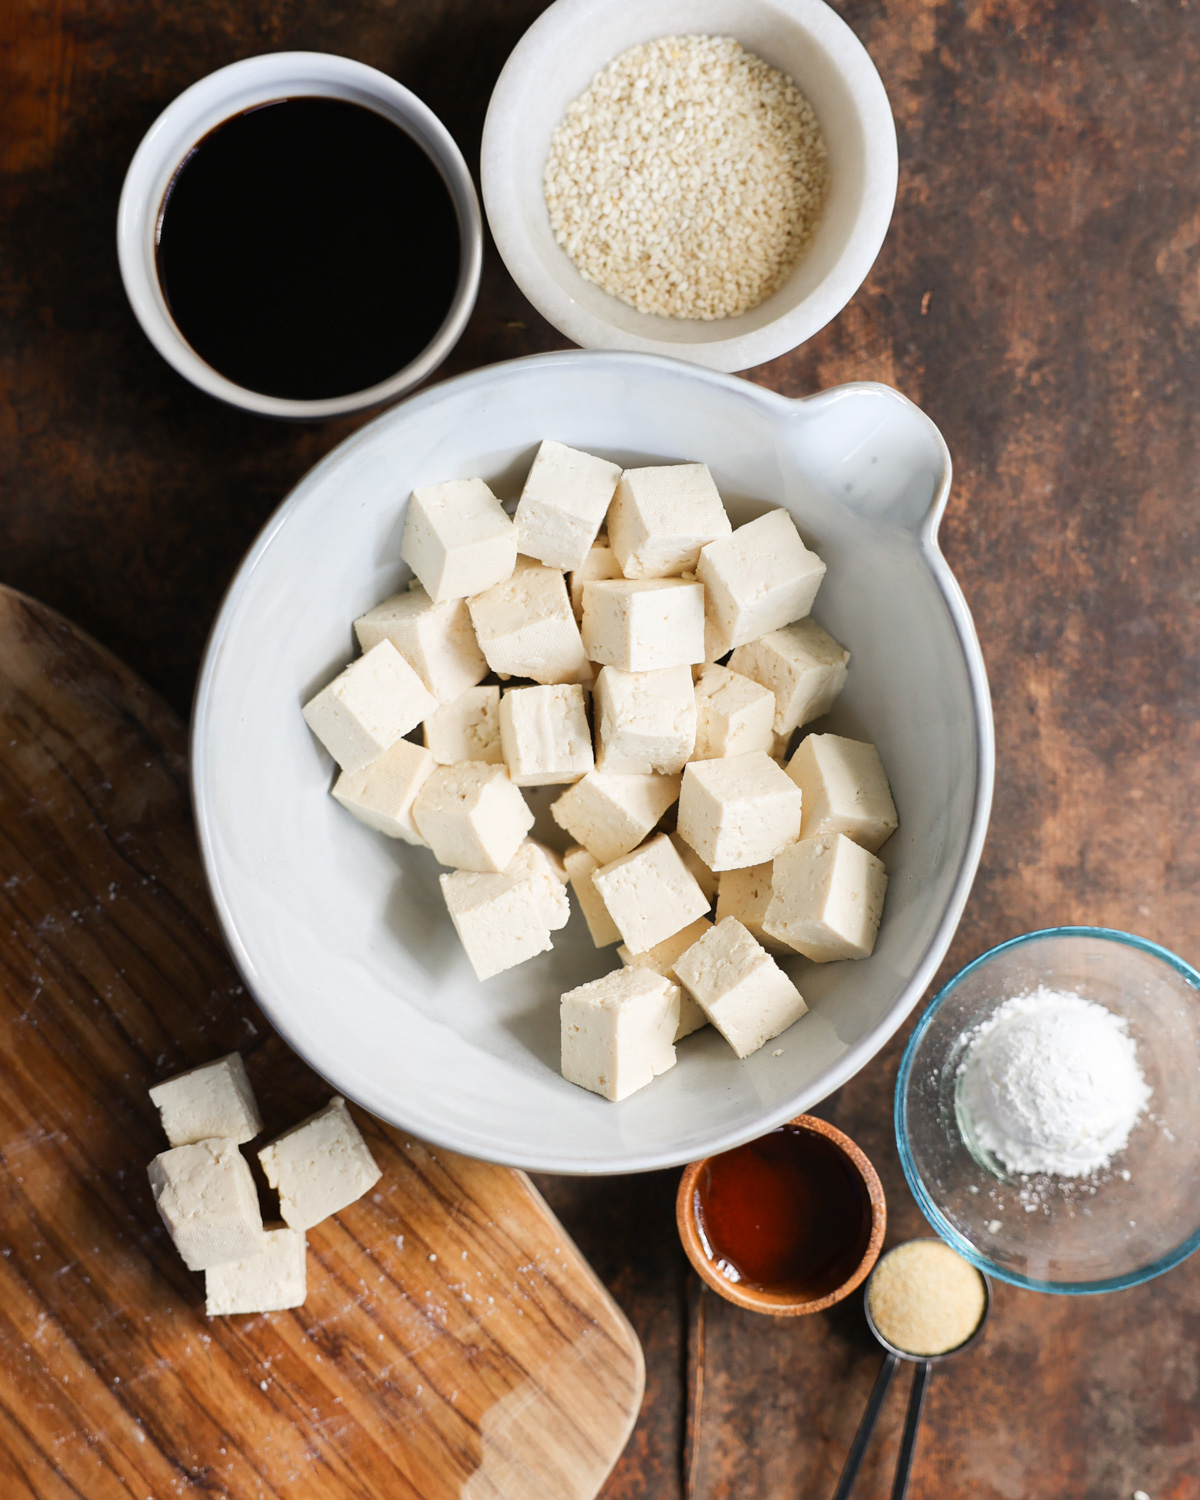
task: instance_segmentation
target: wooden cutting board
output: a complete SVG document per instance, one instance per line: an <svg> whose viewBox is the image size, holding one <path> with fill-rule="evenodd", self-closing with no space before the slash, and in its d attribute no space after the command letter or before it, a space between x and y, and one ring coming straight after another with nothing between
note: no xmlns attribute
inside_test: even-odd
<svg viewBox="0 0 1200 1500"><path fill-rule="evenodd" d="M146 1162L166 1146L146 1090L155 1081L236 1048L244 1054L269 1134L297 1122L331 1092L270 1030L233 971L210 909L193 835L182 726L122 664L47 608L0 589L0 1233L0 1496L156 1500L179 1496L379 1500L567 1500L594 1495L625 1444L640 1405L645 1372L634 1332L524 1175L433 1149L357 1113L384 1176L373 1194L309 1232L307 1304L292 1312L207 1320L201 1278L186 1271L171 1247L148 1194Z"/></svg>

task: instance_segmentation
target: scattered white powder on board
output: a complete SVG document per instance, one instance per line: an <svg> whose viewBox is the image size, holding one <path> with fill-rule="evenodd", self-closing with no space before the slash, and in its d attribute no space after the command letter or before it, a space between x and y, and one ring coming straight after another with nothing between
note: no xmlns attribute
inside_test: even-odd
<svg viewBox="0 0 1200 1500"><path fill-rule="evenodd" d="M811 240L828 192L827 152L816 115L791 80L730 37L667 36L629 49L598 73L555 131L544 173L545 194L555 237L584 277L642 312L678 318L719 319L750 311L782 285Z"/></svg>
<svg viewBox="0 0 1200 1500"><path fill-rule="evenodd" d="M977 1030L959 1070L959 1099L977 1143L1015 1173L1080 1177L1104 1168L1125 1145L1151 1094L1138 1063L1136 1044L1123 1017L1079 995L1040 987L1032 993L1009 999Z"/></svg>

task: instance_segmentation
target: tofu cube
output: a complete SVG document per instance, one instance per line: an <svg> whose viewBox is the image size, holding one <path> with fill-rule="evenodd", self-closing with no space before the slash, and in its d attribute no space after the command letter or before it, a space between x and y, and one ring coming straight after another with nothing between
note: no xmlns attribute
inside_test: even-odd
<svg viewBox="0 0 1200 1500"><path fill-rule="evenodd" d="M678 978L741 1059L747 1057L785 1030L807 1012L807 1005L788 976L736 918L729 917L720 922L675 961Z"/></svg>
<svg viewBox="0 0 1200 1500"><path fill-rule="evenodd" d="M352 663L301 709L307 724L344 772L361 770L417 725L438 705L412 667L386 639Z"/></svg>
<svg viewBox="0 0 1200 1500"><path fill-rule="evenodd" d="M413 819L413 805L422 786L436 768L436 762L430 752L406 739L399 739L380 757L356 772L342 772L333 788L333 795L351 814L374 830L414 845L424 845L425 841L419 832Z"/></svg>
<svg viewBox="0 0 1200 1500"><path fill-rule="evenodd" d="M839 833L802 840L782 852L774 862L773 895L764 919L764 931L817 963L868 957L873 952L885 898L887 875L881 860Z"/></svg>
<svg viewBox="0 0 1200 1500"><path fill-rule="evenodd" d="M695 851L676 831L668 835L687 868L691 872L710 904L717 898L719 876L709 868Z"/></svg>
<svg viewBox="0 0 1200 1500"><path fill-rule="evenodd" d="M592 771L550 805L554 821L602 864L607 864L636 848L678 798L680 783L679 775L663 776L651 774L621 775Z"/></svg>
<svg viewBox="0 0 1200 1500"><path fill-rule="evenodd" d="M651 671L703 662L705 649L704 589L700 584L674 578L661 579L605 580L584 584L582 631L583 645L590 660L634 672Z"/></svg>
<svg viewBox="0 0 1200 1500"><path fill-rule="evenodd" d="M778 508L740 527L729 536L712 541L701 550L696 573L705 586L709 614L726 652L808 615L826 570L825 563L805 546L788 511Z"/></svg>
<svg viewBox="0 0 1200 1500"><path fill-rule="evenodd" d="M619 566L605 535L600 538L591 546L579 567L570 572L568 580L569 594L573 611L577 620L581 621L583 613L583 589L587 582L621 578Z"/></svg>
<svg viewBox="0 0 1200 1500"><path fill-rule="evenodd" d="M541 443L525 483L514 519L520 552L558 570L579 569L603 522L621 474L620 466L548 439Z"/></svg>
<svg viewBox="0 0 1200 1500"><path fill-rule="evenodd" d="M552 931L561 929L567 924L570 914L570 904L566 889L568 876L564 861L558 854L536 840L525 839L505 872L505 876L524 880L531 884L543 919L548 929Z"/></svg>
<svg viewBox="0 0 1200 1500"><path fill-rule="evenodd" d="M511 873L483 874L460 870L440 876L440 885L451 919L477 978L482 981L552 948L545 889L521 867Z"/></svg>
<svg viewBox="0 0 1200 1500"><path fill-rule="evenodd" d="M451 702L443 704L425 719L423 726L424 742L435 762L442 765L452 765L462 761L503 764L499 718L500 688L495 685L471 687Z"/></svg>
<svg viewBox="0 0 1200 1500"><path fill-rule="evenodd" d="M244 1063L239 1053L233 1052L212 1062L191 1069L151 1088L148 1094L159 1111L164 1131L172 1147L188 1145L216 1137L243 1143L253 1139L262 1130L262 1121Z"/></svg>
<svg viewBox="0 0 1200 1500"><path fill-rule="evenodd" d="M487 664L479 648L465 600L459 597L435 604L419 584L407 591L391 597L356 620L354 627L362 651L369 651L382 640L389 640L416 672L427 689L440 704L449 703L480 682L487 672Z"/></svg>
<svg viewBox="0 0 1200 1500"><path fill-rule="evenodd" d="M771 691L748 678L716 664L707 664L695 682L697 729L693 760L718 758L758 751L772 753L775 745L774 729L775 699Z"/></svg>
<svg viewBox="0 0 1200 1500"><path fill-rule="evenodd" d="M148 1177L156 1207L187 1268L194 1271L241 1260L260 1252L264 1246L264 1233L257 1193L249 1167L233 1139L213 1138L173 1148L155 1157L148 1166Z"/></svg>
<svg viewBox="0 0 1200 1500"><path fill-rule="evenodd" d="M650 969L624 968L562 994L560 1005L562 1077L613 1101L623 1100L675 1065L676 1058L673 1040L679 1024L680 988Z"/></svg>
<svg viewBox="0 0 1200 1500"><path fill-rule="evenodd" d="M731 534L732 528L716 487L706 466L698 462L624 470L608 513L608 536L623 575L627 578L670 577L696 567L702 547L717 538Z"/></svg>
<svg viewBox="0 0 1200 1500"><path fill-rule="evenodd" d="M768 952L780 955L794 955L797 950L763 931L762 924L772 896L773 860L761 864L727 871L720 874L716 912L717 923L728 917L735 917Z"/></svg>
<svg viewBox="0 0 1200 1500"><path fill-rule="evenodd" d="M844 685L851 654L811 619L807 618L736 649L728 661L729 668L773 691L776 707L774 726L776 734L785 735L829 711Z"/></svg>
<svg viewBox="0 0 1200 1500"><path fill-rule="evenodd" d="M640 954L634 954L624 945L618 946L617 955L624 966L652 969L674 983L678 983L673 967L675 960L714 925L705 917L700 917L671 937ZM675 1042L708 1024L708 1018L694 999L686 991L681 994L679 1024L674 1038Z"/></svg>
<svg viewBox="0 0 1200 1500"><path fill-rule="evenodd" d="M517 557L517 529L482 478L450 481L414 489L406 513L400 552L434 603L476 595L503 581L512 573Z"/></svg>
<svg viewBox="0 0 1200 1500"><path fill-rule="evenodd" d="M499 715L502 752L511 779L518 787L576 782L594 768L594 753L582 687L575 683L510 689L502 696Z"/></svg>
<svg viewBox="0 0 1200 1500"><path fill-rule="evenodd" d="M657 835L636 850L598 869L593 876L594 884L630 952L637 955L663 941L709 911L709 903L666 835Z"/></svg>
<svg viewBox="0 0 1200 1500"><path fill-rule="evenodd" d="M690 670L686 666L633 674L611 666L603 666L597 676L594 693L597 739L596 768L615 774L672 774L682 770L694 748L696 729L696 702Z"/></svg>
<svg viewBox="0 0 1200 1500"><path fill-rule="evenodd" d="M500 873L507 867L534 822L534 815L503 766L468 761L454 766L436 767L421 786L413 805L413 820L439 863L463 870Z"/></svg>
<svg viewBox="0 0 1200 1500"><path fill-rule="evenodd" d="M492 588L471 598L468 605L480 647L490 668L500 675L525 677L542 684L589 682L592 675L561 572L521 557L510 577Z"/></svg>
<svg viewBox="0 0 1200 1500"><path fill-rule="evenodd" d="M265 1248L248 1258L205 1270L206 1312L209 1317L279 1311L301 1306L306 1298L306 1241L304 1233L282 1226L265 1230Z"/></svg>
<svg viewBox="0 0 1200 1500"><path fill-rule="evenodd" d="M291 1230L304 1231L355 1202L378 1181L382 1173L341 1096L335 1095L323 1108L257 1152L269 1185L278 1192L282 1217Z"/></svg>
<svg viewBox="0 0 1200 1500"><path fill-rule="evenodd" d="M785 770L802 792L804 809L801 835L802 839L840 832L874 854L898 827L898 819L886 775L875 745L831 734L806 736Z"/></svg>
<svg viewBox="0 0 1200 1500"><path fill-rule="evenodd" d="M799 837L802 818L802 796L784 770L764 751L689 763L684 772L678 814L678 831L715 873L766 862Z"/></svg>
<svg viewBox="0 0 1200 1500"><path fill-rule="evenodd" d="M577 845L566 850L564 861L568 876L595 947L600 948L620 941L620 934L595 886L592 878L601 863L586 849Z"/></svg>

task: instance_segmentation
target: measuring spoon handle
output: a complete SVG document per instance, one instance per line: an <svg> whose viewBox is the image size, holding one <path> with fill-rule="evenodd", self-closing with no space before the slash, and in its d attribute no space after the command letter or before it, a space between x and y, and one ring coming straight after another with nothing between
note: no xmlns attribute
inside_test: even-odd
<svg viewBox="0 0 1200 1500"><path fill-rule="evenodd" d="M845 1463L834 1500L847 1500L855 1480L885 1397L899 1362L898 1356L889 1352L885 1356Z"/></svg>
<svg viewBox="0 0 1200 1500"><path fill-rule="evenodd" d="M930 1361L924 1360L916 1364L891 1500L905 1500L915 1449L917 1434L922 1412L926 1388L932 1367Z"/></svg>

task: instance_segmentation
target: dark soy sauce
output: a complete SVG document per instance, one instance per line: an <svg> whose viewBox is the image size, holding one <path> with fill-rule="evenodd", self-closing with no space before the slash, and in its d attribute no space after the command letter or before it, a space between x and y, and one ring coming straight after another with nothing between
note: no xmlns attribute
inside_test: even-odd
<svg viewBox="0 0 1200 1500"><path fill-rule="evenodd" d="M163 201L158 232L158 272L171 314L196 353L223 376L255 392L293 399L331 398L358 392L389 378L419 355L435 337L453 301L462 250L454 204L438 169L417 143L395 124L363 106L328 98L293 98L273 102L228 119L202 139L179 169Z"/></svg>
<svg viewBox="0 0 1200 1500"><path fill-rule="evenodd" d="M707 1256L725 1277L759 1290L819 1300L843 1284L861 1261L870 1239L871 1206L865 1183L843 1152L823 1135L788 1124L747 1145L711 1158L696 1184L696 1219Z"/></svg>

